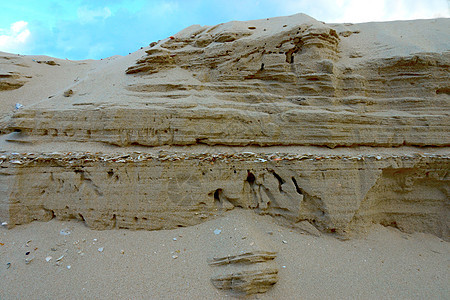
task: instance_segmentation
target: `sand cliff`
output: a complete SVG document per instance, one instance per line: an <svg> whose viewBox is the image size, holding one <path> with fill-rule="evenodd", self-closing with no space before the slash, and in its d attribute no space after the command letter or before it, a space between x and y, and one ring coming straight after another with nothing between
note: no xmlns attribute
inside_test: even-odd
<svg viewBox="0 0 450 300"><path fill-rule="evenodd" d="M135 228L156 229L192 225L236 206L287 218L290 222L309 221L322 230L344 234L364 224L378 223L397 226L405 230L430 232L448 239L449 208L448 179L450 48L444 38L449 19L359 24L325 24L305 15L300 14L288 17L205 26L194 25L173 36L125 57L114 57L99 61L71 61L39 57L28 57L2 54L1 96L3 109L1 117L2 147L0 185L2 189L0 216L11 226L37 220L80 218L94 228ZM116 145L103 154L98 144ZM25 107L12 109L16 101ZM71 149L60 146L71 142ZM47 152L44 145L52 143Z"/></svg>
<svg viewBox="0 0 450 300"><path fill-rule="evenodd" d="M303 14L293 16L206 26L195 25L124 57L112 57L98 61L73 61L40 56L25 56L2 53L0 59L0 218L9 228L34 221L79 219L93 229L171 229L195 225L224 216L232 209L237 217L243 216L242 209L274 217L280 224L316 236L324 233L346 239L364 232L375 223L395 227L407 233L420 231L449 240L450 206L449 196L450 142L450 62L449 19L424 20L358 24L325 24ZM214 248L210 262L213 284L218 288L246 294L265 292L278 281L277 255L266 239L255 239L255 247L231 253L232 245Z"/></svg>

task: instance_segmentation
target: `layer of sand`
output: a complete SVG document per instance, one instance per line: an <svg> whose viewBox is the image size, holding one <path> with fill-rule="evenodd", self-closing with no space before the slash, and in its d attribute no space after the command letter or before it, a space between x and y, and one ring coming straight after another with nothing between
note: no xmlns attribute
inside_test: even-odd
<svg viewBox="0 0 450 300"><path fill-rule="evenodd" d="M101 107L105 105L109 107L142 107L147 101L126 90L125 87L142 82L142 78L124 75L126 70L144 56L151 47L144 47L126 56L115 56L99 60L74 61L43 56L26 56L0 52L0 66L3 73L19 74L26 83L22 88L0 92L0 120L16 111L14 107L17 102L27 107L38 106L52 108L70 108ZM357 54L357 58L347 58L342 54L341 60L350 66L351 65L381 58L391 58L419 53L442 53L448 51L448 27L449 19L442 19L367 23L357 24L327 24L339 31L358 32L341 41L340 52ZM244 22L230 22L215 29L221 32L248 30L248 26L260 24L252 37L254 44L258 43L258 38L270 35L304 23L322 23L302 14L297 15ZM160 84L172 83L185 84L199 84L198 80L193 78L189 72L178 68L171 70L170 75L163 72L143 79L145 83ZM217 105L221 104L213 92L208 99L188 98L199 105ZM188 37L192 31L202 27L194 24L176 35L182 38ZM163 104L180 103L179 99L172 101L165 98L153 99L154 104ZM62 96L67 89L74 89L74 95L68 99ZM49 65L38 61L53 61L58 65ZM264 31L258 30L264 27ZM166 38L162 43L170 39Z"/></svg>
<svg viewBox="0 0 450 300"><path fill-rule="evenodd" d="M234 210L224 217L192 227L166 231L130 231L126 230L94 231L77 221L63 222L53 220L47 223L36 222L9 230L2 228L0 232L0 299L33 299L56 298L77 299L84 298L107 299L226 299L230 295L214 288L209 279L214 269L207 264L207 259L224 254L235 254L244 250L259 249L279 252L275 261L279 267L279 282L265 294L249 297L253 299L338 299L349 298L372 299L444 299L449 297L449 244L434 236L426 234L405 234L391 227L374 226L365 238L341 241L329 236L315 237L278 225L272 217L259 216L250 211ZM24 263L27 257L35 257L29 264ZM59 267L55 260L63 255ZM215 234L214 229L221 229L221 234ZM51 261L45 261L51 255Z"/></svg>

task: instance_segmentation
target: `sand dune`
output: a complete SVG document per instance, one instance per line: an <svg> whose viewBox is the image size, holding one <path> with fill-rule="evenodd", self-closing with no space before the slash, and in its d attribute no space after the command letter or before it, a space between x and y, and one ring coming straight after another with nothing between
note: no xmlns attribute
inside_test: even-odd
<svg viewBox="0 0 450 300"><path fill-rule="evenodd" d="M327 24L302 14L291 16L205 26L195 25L127 56L83 61L0 53L0 221L5 224L0 229L0 299L70 298L219 299L244 296L250 299L313 299L448 298L449 223L449 140L450 19L423 20L357 24Z"/></svg>

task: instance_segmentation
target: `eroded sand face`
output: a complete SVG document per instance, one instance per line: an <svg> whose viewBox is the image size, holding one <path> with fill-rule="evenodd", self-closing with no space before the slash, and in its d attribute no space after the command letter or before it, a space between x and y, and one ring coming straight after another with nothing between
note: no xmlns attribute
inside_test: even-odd
<svg viewBox="0 0 450 300"><path fill-rule="evenodd" d="M407 232L419 231L432 233L442 237L448 236L447 188L448 156L437 154L420 154L413 152L391 155L351 155L337 151L332 154L300 155L295 153L281 154L246 153L191 154L155 154L133 153L118 155L75 153L69 154L7 155L2 164L3 168L4 188L9 196L8 210L2 214L9 218L8 225L27 223L34 220L49 220L56 216L62 220L76 218L84 221L93 229L125 228L155 230L194 225L238 207L253 210L258 213L284 217L293 224L307 219L322 231L347 235L376 223L398 227Z"/></svg>
<svg viewBox="0 0 450 300"><path fill-rule="evenodd" d="M224 216L230 210L243 209L278 218L282 223L316 235L326 233L347 238L363 233L374 223L396 227L405 232L426 232L448 240L449 236L449 74L450 59L448 19L358 24L325 24L300 13L294 16L207 26L194 25L175 35L125 57L113 57L99 61L73 61L34 56L1 55L0 94L0 220L12 227L34 221L79 219L93 229L170 229L198 224ZM268 288L276 282L273 267L261 268L259 261L254 273L247 273L240 264L238 270L212 276L232 283L217 284L228 287L246 276L256 284L234 284L242 292L260 292L258 282L266 281ZM218 259L243 253L227 253L223 255L210 254ZM273 252L270 246L256 250ZM242 255L258 255L250 249Z"/></svg>

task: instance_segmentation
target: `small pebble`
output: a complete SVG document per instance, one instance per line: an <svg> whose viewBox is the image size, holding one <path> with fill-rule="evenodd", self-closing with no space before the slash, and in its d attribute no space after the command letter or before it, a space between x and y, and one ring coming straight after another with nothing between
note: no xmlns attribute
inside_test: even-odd
<svg viewBox="0 0 450 300"><path fill-rule="evenodd" d="M215 235L217 235L221 233L221 230L219 229L215 229L214 232Z"/></svg>
<svg viewBox="0 0 450 300"><path fill-rule="evenodd" d="M69 265L68 264L67 269L71 269L71 266Z"/></svg>
<svg viewBox="0 0 450 300"><path fill-rule="evenodd" d="M104 248L102 247L100 248L98 248L99 253L100 252L103 252Z"/></svg>
<svg viewBox="0 0 450 300"><path fill-rule="evenodd" d="M282 243L287 244L287 241L285 240L283 240Z"/></svg>
<svg viewBox="0 0 450 300"><path fill-rule="evenodd" d="M45 260L48 262L53 258L50 256L48 256L48 258L47 256Z"/></svg>
<svg viewBox="0 0 450 300"><path fill-rule="evenodd" d="M25 263L27 264L32 263L30 262L34 259L34 255L33 257L30 257L25 259Z"/></svg>

